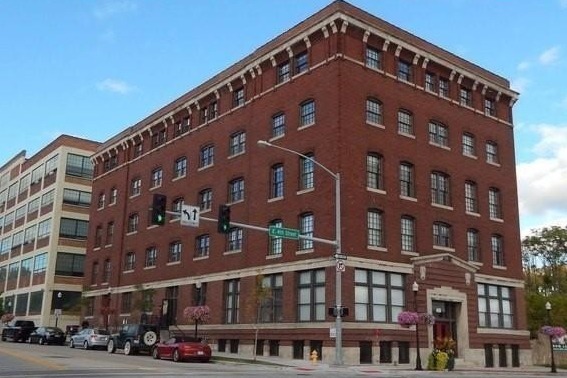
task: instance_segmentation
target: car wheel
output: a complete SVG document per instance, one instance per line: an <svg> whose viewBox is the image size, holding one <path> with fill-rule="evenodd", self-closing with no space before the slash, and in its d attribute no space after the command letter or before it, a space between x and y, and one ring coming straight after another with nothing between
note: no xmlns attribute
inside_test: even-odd
<svg viewBox="0 0 567 378"><path fill-rule="evenodd" d="M133 351L132 346L130 341L126 341L124 345L124 354L127 355L132 355L133 353Z"/></svg>
<svg viewBox="0 0 567 378"><path fill-rule="evenodd" d="M83 348L86 350L90 349L89 348L89 345L87 340L85 340L83 344Z"/></svg>
<svg viewBox="0 0 567 378"><path fill-rule="evenodd" d="M152 355L153 359L160 359L159 352L157 347L154 347L152 351Z"/></svg>
<svg viewBox="0 0 567 378"><path fill-rule="evenodd" d="M176 362L180 362L180 357L178 349L175 349L173 353L173 361Z"/></svg>
<svg viewBox="0 0 567 378"><path fill-rule="evenodd" d="M44 345L45 343L45 341L43 337L40 337L38 341L39 346L40 345Z"/></svg>
<svg viewBox="0 0 567 378"><path fill-rule="evenodd" d="M69 343L69 347L72 348L74 348L75 347L73 339L71 339Z"/></svg>
<svg viewBox="0 0 567 378"><path fill-rule="evenodd" d="M107 352L110 353L114 353L116 351L116 347L114 341L114 340L110 339L107 345Z"/></svg>
<svg viewBox="0 0 567 378"><path fill-rule="evenodd" d="M145 345L149 346L153 346L157 341L157 336L156 332L152 331L148 331L143 334L143 340Z"/></svg>

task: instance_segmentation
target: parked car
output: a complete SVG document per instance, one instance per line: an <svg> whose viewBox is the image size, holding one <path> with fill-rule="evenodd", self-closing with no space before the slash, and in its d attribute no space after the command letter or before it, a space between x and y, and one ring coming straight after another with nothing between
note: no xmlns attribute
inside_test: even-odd
<svg viewBox="0 0 567 378"><path fill-rule="evenodd" d="M60 345L64 345L66 338L65 334L63 330L57 327L39 327L29 335L28 342L31 343L37 343L41 345L53 344Z"/></svg>
<svg viewBox="0 0 567 378"><path fill-rule="evenodd" d="M186 361L191 361L208 362L212 355L211 347L205 342L195 338L173 337L162 343L161 341L155 344L152 350L152 357L155 359L171 359L175 362Z"/></svg>
<svg viewBox="0 0 567 378"><path fill-rule="evenodd" d="M70 337L69 346L70 348L81 347L84 349L89 349L100 348L105 349L110 338L110 334L107 330L95 328L86 328L73 335Z"/></svg>
<svg viewBox="0 0 567 378"><path fill-rule="evenodd" d="M81 330L81 326L77 325L67 325L66 328L66 335L70 337L76 334Z"/></svg>
<svg viewBox="0 0 567 378"><path fill-rule="evenodd" d="M14 342L25 341L29 338L29 336L36 328L34 321L26 320L17 320L2 329L1 338L2 341L10 340Z"/></svg>
<svg viewBox="0 0 567 378"><path fill-rule="evenodd" d="M124 349L124 354L129 355L135 354L141 351L147 352L151 352L151 349L158 340L159 330L156 325L144 324L123 324L120 328L118 333L111 335L107 345L107 350L109 353L113 353L118 349Z"/></svg>

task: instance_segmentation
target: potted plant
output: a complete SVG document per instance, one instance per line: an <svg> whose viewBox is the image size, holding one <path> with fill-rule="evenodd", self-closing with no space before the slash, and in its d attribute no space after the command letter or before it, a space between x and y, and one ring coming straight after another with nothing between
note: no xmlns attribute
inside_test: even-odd
<svg viewBox="0 0 567 378"><path fill-rule="evenodd" d="M456 342L451 338L444 337L446 338L437 338L434 343L434 348L428 359L428 370L437 370L441 371L446 370L450 371L454 370L455 362L455 350Z"/></svg>

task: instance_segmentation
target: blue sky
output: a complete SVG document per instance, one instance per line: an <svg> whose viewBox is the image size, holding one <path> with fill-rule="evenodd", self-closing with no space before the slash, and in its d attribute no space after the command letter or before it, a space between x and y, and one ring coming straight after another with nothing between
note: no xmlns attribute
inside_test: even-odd
<svg viewBox="0 0 567 378"><path fill-rule="evenodd" d="M327 5L332 0L113 0L0 0L0 125L3 136L0 151L0 166L25 148L29 157L62 133L100 141L108 139L250 53L255 49ZM514 108L516 147L522 234L546 225L567 226L567 0L350 0L352 4L510 80L512 88L522 93Z"/></svg>

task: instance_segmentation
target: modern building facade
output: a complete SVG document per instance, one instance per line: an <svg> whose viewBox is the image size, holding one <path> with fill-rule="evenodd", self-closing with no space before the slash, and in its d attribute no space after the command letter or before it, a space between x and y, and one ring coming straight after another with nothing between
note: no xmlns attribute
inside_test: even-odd
<svg viewBox="0 0 567 378"><path fill-rule="evenodd" d="M14 314L17 319L34 320L38 326L63 326L78 323L81 316L81 300L83 288L83 270L86 247L93 167L90 158L100 143L66 135L62 135L28 159L24 150L0 167L0 296L5 311Z"/></svg>
<svg viewBox="0 0 567 378"><path fill-rule="evenodd" d="M247 354L267 354L303 359L315 348L324 361L335 362L336 330L343 337L339 347L345 363L415 363L417 335L424 362L436 339L453 338L458 360L482 366L516 366L530 363L529 336L526 327L520 248L512 111L517 96L505 79L342 1L336 1L191 91L103 143L93 156L95 173L85 273L86 319L93 323L113 327L124 322L155 321L168 328L193 330L193 324L183 315L186 306L209 305L212 319L198 329L219 351ZM435 325L405 328L397 323L398 314L405 310L436 315ZM164 226L151 224L153 194L165 194L169 213ZM200 207L199 227L182 227L179 215L185 205ZM230 205L231 226L226 234L217 232L218 205ZM263 230L271 225L299 230L300 239L274 237ZM331 311L337 300L337 286L348 311L338 324ZM338 239L347 259L336 263L334 241ZM335 237L336 206L340 203L340 238ZM340 175L340 196L335 198L335 182ZM258 140L274 145L262 148Z"/></svg>

